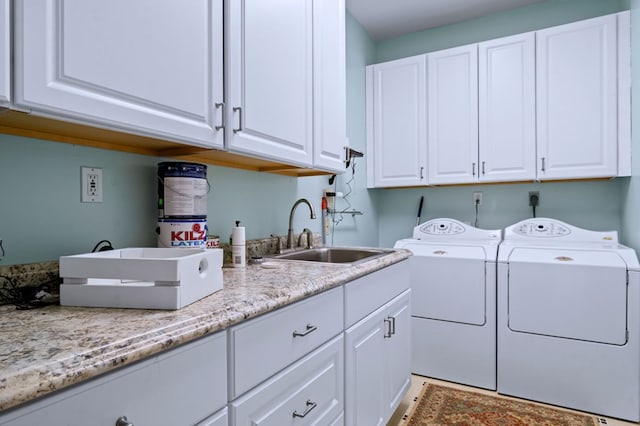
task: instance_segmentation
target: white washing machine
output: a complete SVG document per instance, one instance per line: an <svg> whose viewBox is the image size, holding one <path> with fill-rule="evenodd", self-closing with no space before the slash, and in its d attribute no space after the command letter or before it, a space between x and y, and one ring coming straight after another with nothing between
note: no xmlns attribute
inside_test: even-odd
<svg viewBox="0 0 640 426"><path fill-rule="evenodd" d="M410 258L412 298L412 373L488 389L496 390L496 261L498 248L501 238L501 230L486 230L475 228L453 219L443 218L428 221L414 228L413 237L397 241L394 247L409 249L415 254Z"/></svg>
<svg viewBox="0 0 640 426"><path fill-rule="evenodd" d="M637 422L640 418L640 354L639 350L640 324L640 269L636 254L632 249L618 244L617 232L598 232L581 229L553 219L535 218L522 221L505 229L504 240L499 247L498 266L498 392L528 399Z"/></svg>

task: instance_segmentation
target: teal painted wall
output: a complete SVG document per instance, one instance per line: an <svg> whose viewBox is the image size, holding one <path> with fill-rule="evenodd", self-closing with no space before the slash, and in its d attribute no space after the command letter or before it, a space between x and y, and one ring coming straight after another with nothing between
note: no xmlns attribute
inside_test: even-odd
<svg viewBox="0 0 640 426"><path fill-rule="evenodd" d="M597 230L617 230L621 232L621 239L626 240L624 228L629 226L638 201L632 203L624 209L629 219L623 224L622 217L627 193L634 190L625 178L607 181L494 185L481 185L416 189L370 190L377 193L379 246L391 246L397 239L410 236L415 223L419 198L424 194L425 202L422 221L438 217L451 217L473 224L475 220L475 211L472 195L475 191L483 191L483 204L479 209L479 226L488 229L502 228L531 216L532 212L528 205L528 192L532 190L540 191L540 205L537 211L537 216L553 217L581 227ZM625 10L629 8L629 1L597 0L550 0L545 2L460 23L418 32L379 42L377 46L376 62L380 62L524 32Z"/></svg>
<svg viewBox="0 0 640 426"><path fill-rule="evenodd" d="M57 259L61 255L89 252L100 239L108 239L117 247L154 246L156 242L157 197L156 193L157 163L165 159L5 135L0 135L0 174L2 182L0 186L0 237L3 241L5 255L0 265L5 265ZM267 236L272 233L286 234L290 206L298 197L307 197L319 207L320 192L315 190L320 178L305 178L305 183L293 178L220 167L208 166L208 179L212 187L208 197L208 224L211 230L226 240L236 218L246 225L248 238ZM91 204L80 202L80 166L103 167L104 202ZM309 223L308 215L299 210L296 216L296 230L308 226L320 230L319 220Z"/></svg>

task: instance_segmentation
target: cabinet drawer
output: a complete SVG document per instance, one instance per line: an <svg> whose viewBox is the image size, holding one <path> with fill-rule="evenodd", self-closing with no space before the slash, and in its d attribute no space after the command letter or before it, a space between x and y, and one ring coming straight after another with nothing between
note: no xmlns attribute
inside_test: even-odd
<svg viewBox="0 0 640 426"><path fill-rule="evenodd" d="M356 323L358 321L377 309L410 287L410 263L408 259L400 262L365 276L348 283L344 286L345 316L345 329Z"/></svg>
<svg viewBox="0 0 640 426"><path fill-rule="evenodd" d="M342 334L245 395L229 405L232 425L279 426L293 425L297 426L314 424L323 425L338 424L343 414L344 370L343 339Z"/></svg>
<svg viewBox="0 0 640 426"><path fill-rule="evenodd" d="M138 425L194 425L226 405L226 335L222 332L188 344L101 377L49 396L4 415L0 415L0 425L11 426L55 425L76 426L113 426L119 417L126 416L129 422Z"/></svg>
<svg viewBox="0 0 640 426"><path fill-rule="evenodd" d="M335 336L343 330L343 295L341 287L318 295L233 327L229 331L229 346L230 350L229 375L230 399L239 396Z"/></svg>

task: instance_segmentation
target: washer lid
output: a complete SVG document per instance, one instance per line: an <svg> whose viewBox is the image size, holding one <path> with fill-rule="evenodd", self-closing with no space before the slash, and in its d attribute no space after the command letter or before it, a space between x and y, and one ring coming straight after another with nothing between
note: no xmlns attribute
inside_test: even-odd
<svg viewBox="0 0 640 426"><path fill-rule="evenodd" d="M508 274L501 279L506 279L507 291L507 311L509 329L513 331L562 338L618 345L624 345L627 341L627 271L625 262L616 252L556 249L515 248L508 264Z"/></svg>
<svg viewBox="0 0 640 426"><path fill-rule="evenodd" d="M551 264L573 266L610 267L627 269L627 265L625 261L616 251L568 249L564 248L544 248L522 247L516 247L510 253L508 259L509 263L515 262L524 263Z"/></svg>

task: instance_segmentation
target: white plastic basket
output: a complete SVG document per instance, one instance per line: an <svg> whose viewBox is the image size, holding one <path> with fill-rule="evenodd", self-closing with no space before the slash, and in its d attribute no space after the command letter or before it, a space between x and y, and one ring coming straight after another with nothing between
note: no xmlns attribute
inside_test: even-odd
<svg viewBox="0 0 640 426"><path fill-rule="evenodd" d="M179 309L215 292L223 288L222 264L223 254L221 249L149 248L127 248L116 250L60 257L59 269L63 282L60 287L60 305L70 306L130 308L153 309Z"/></svg>

